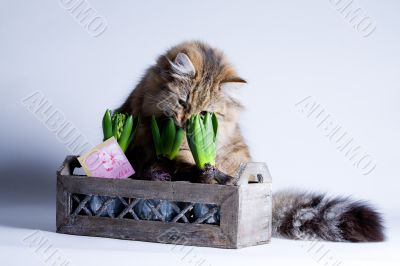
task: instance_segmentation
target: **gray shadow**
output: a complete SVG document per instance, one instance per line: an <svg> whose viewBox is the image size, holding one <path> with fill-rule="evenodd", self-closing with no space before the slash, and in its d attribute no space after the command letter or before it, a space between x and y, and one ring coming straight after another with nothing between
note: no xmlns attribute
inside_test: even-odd
<svg viewBox="0 0 400 266"><path fill-rule="evenodd" d="M0 191L0 225L10 227L44 230L54 232L55 228L56 175L57 166L36 158L24 158L19 156L23 158L7 159L3 160L0 169L0 178L1 182ZM40 156L44 158L47 156Z"/></svg>

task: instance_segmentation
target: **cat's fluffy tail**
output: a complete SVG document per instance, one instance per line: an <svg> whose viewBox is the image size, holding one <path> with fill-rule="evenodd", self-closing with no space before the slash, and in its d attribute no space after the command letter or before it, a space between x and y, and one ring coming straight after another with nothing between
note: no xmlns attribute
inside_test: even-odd
<svg viewBox="0 0 400 266"><path fill-rule="evenodd" d="M293 239L302 239L306 240L317 239L331 241L338 241L361 242L383 241L384 237L382 221L381 215L368 204L361 201L356 201L343 197L330 198L322 194L309 193L294 191L281 191L273 195L272 226L272 235L275 237L281 237Z"/></svg>

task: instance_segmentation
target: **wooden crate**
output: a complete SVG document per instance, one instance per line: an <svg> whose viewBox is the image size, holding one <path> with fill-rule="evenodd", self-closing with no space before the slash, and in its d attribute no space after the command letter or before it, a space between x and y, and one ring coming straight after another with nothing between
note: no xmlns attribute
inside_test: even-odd
<svg viewBox="0 0 400 266"><path fill-rule="evenodd" d="M184 182L173 182L147 181L128 179L108 179L74 175L74 169L80 166L75 156L68 156L57 173L57 216L56 220L57 232L67 234L114 238L165 243L224 248L238 248L268 243L271 236L271 179L266 165L262 163L251 163L243 164L239 172L240 181L238 186L199 184ZM151 220L143 219L141 208L137 213L137 207L139 203L150 212ZM170 211L168 220L161 212L166 205ZM91 205L97 198L97 203L100 195L102 200L99 205ZM208 212L193 212L200 209L205 207ZM257 183L248 183L247 179L259 181ZM114 212L110 206L119 206Z"/></svg>

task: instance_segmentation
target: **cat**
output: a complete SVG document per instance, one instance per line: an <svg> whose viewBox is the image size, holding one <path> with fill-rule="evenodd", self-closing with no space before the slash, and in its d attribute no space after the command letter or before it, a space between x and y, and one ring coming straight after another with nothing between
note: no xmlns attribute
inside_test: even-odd
<svg viewBox="0 0 400 266"><path fill-rule="evenodd" d="M218 118L219 124L216 165L218 169L227 174L233 176L241 163L251 161L249 150L242 135L238 121L239 115L243 109L238 94L246 81L240 77L221 51L197 40L179 44L171 48L164 54L159 57L156 63L148 69L139 83L117 111L135 114L140 113L142 117L142 123L137 134L138 140L126 154L140 174L148 164L155 160L155 156L149 124L150 118L154 113L159 120L172 117L177 125L184 127L186 122L192 114L206 112L215 112ZM384 240L383 222L380 214L366 203L359 201L354 201L349 198L329 198L322 194L291 191L283 191L273 194L272 235L276 237L282 237L294 239L316 239L332 241L367 242ZM194 168L194 161L189 149L187 141L185 140L175 161L175 168L184 173ZM195 183L199 180L187 180Z"/></svg>
<svg viewBox="0 0 400 266"><path fill-rule="evenodd" d="M129 158L133 160L140 175L145 164L154 160L155 155L149 125L149 118L154 114L160 119L167 117L173 117L177 125L183 126L192 114L210 111L215 112L219 120L216 167L228 175L234 175L241 162L247 162L251 160L248 148L244 141L237 121L239 113L243 107L238 100L236 94L239 86L247 82L238 76L234 69L226 60L223 53L199 42L189 42L177 46L169 50L166 54L159 57L156 64L148 69L144 76L125 102L118 110L119 112L134 113L140 113L142 118L142 124L139 128L137 137L140 141L132 152L127 152ZM185 138L176 160L178 170L195 164L186 139Z"/></svg>

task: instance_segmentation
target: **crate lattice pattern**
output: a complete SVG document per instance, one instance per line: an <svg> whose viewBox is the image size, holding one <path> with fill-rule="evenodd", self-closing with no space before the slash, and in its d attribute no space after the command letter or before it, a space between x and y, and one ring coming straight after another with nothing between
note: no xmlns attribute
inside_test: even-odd
<svg viewBox="0 0 400 266"><path fill-rule="evenodd" d="M209 204L186 202L180 202L164 200L143 199L139 198L113 197L92 195L76 194L70 194L70 215L73 216L81 215L85 216L106 217L114 219L150 220L155 221L178 223L209 224L220 225L220 206L213 204Z"/></svg>

